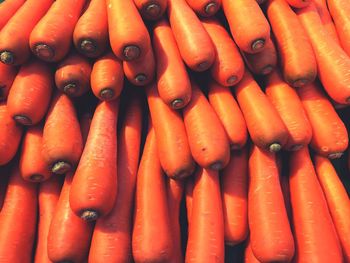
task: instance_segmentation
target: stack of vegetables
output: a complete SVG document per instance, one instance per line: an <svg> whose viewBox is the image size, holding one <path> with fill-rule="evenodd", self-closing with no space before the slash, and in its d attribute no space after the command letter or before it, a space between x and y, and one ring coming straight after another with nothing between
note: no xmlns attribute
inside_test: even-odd
<svg viewBox="0 0 350 263"><path fill-rule="evenodd" d="M0 5L0 166L0 262L201 262L224 262L228 262L229 247L236 247L243 256L233 262L350 262L350 201L344 185L332 163L337 159L343 160L348 147L348 120L347 107L350 103L350 0L46 0L4 0Z"/></svg>

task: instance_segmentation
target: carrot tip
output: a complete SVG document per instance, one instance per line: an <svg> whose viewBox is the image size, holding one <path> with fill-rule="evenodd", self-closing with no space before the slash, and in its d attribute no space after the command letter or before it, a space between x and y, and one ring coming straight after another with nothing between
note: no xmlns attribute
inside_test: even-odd
<svg viewBox="0 0 350 263"><path fill-rule="evenodd" d="M81 52L84 53L90 54L95 52L97 48L95 42L93 40L85 39L81 41L79 47Z"/></svg>
<svg viewBox="0 0 350 263"><path fill-rule="evenodd" d="M126 46L123 51L124 58L129 61L132 60L137 59L140 55L141 52L139 47L132 45L128 46Z"/></svg>
<svg viewBox="0 0 350 263"><path fill-rule="evenodd" d="M14 56L12 52L7 51L3 51L2 53L1 51L0 58L1 62L8 65L12 65L14 62Z"/></svg>
<svg viewBox="0 0 350 263"><path fill-rule="evenodd" d="M36 55L40 58L44 60L51 60L54 56L54 50L49 46L45 44L36 44L34 48L35 52Z"/></svg>
<svg viewBox="0 0 350 263"><path fill-rule="evenodd" d="M141 73L142 74L138 74L135 78L135 82L139 84L140 84L145 81L146 81L147 78L146 75Z"/></svg>
<svg viewBox="0 0 350 263"><path fill-rule="evenodd" d="M70 163L63 161L59 161L55 163L52 168L51 171L56 174L64 174L70 171L72 167Z"/></svg>
<svg viewBox="0 0 350 263"><path fill-rule="evenodd" d="M237 77L236 76L232 76L228 78L226 82L228 83L226 84L232 85L236 83L237 79Z"/></svg>
<svg viewBox="0 0 350 263"><path fill-rule="evenodd" d="M301 149L302 147L303 149L303 145L299 144L292 146L290 150L293 151L297 151Z"/></svg>
<svg viewBox="0 0 350 263"><path fill-rule="evenodd" d="M76 84L74 83L70 83L66 85L63 88L63 92L70 96L74 96L78 91L78 88Z"/></svg>
<svg viewBox="0 0 350 263"><path fill-rule="evenodd" d="M155 3L152 4L147 6L145 10L146 14L152 18L156 18L160 15L161 9L159 5Z"/></svg>
<svg viewBox="0 0 350 263"><path fill-rule="evenodd" d="M99 216L98 212L91 210L87 210L82 212L80 217L85 221L89 221L88 222L97 220L97 219Z"/></svg>
<svg viewBox="0 0 350 263"><path fill-rule="evenodd" d="M302 87L309 83L309 80L305 79L299 79L293 82L293 87Z"/></svg>
<svg viewBox="0 0 350 263"><path fill-rule="evenodd" d="M109 88L104 88L106 89L101 90L99 96L104 100L111 100L114 96L115 94L113 90Z"/></svg>
<svg viewBox="0 0 350 263"><path fill-rule="evenodd" d="M217 3L213 2L211 2L206 5L204 10L206 14L210 16L215 14L218 10L218 6Z"/></svg>
<svg viewBox="0 0 350 263"><path fill-rule="evenodd" d="M277 152L281 150L282 146L278 143L274 143L269 146L269 151L272 152Z"/></svg>
<svg viewBox="0 0 350 263"><path fill-rule="evenodd" d="M199 71L203 71L207 70L210 66L210 64L206 61L202 62L197 65L197 70Z"/></svg>
<svg viewBox="0 0 350 263"><path fill-rule="evenodd" d="M215 170L220 170L224 167L223 166L221 162L217 162L213 163L211 166L210 164L210 169Z"/></svg>
<svg viewBox="0 0 350 263"><path fill-rule="evenodd" d="M267 75L271 73L272 72L274 67L272 65L268 65L262 69L260 73L263 75Z"/></svg>
<svg viewBox="0 0 350 263"><path fill-rule="evenodd" d="M179 109L183 107L184 105L184 103L182 99L175 99L171 104L172 108L175 109Z"/></svg>
<svg viewBox="0 0 350 263"><path fill-rule="evenodd" d="M37 182L41 182L44 178L45 177L39 174L34 174L29 177L30 181Z"/></svg>
<svg viewBox="0 0 350 263"><path fill-rule="evenodd" d="M259 40L255 40L252 44L251 47L253 51L257 51L261 49L265 46L265 40L263 39L257 39Z"/></svg>
<svg viewBox="0 0 350 263"><path fill-rule="evenodd" d="M328 158L331 159L335 159L339 158L344 154L341 152L337 153L333 153L328 155Z"/></svg>
<svg viewBox="0 0 350 263"><path fill-rule="evenodd" d="M13 118L16 122L22 125L27 125L25 126L32 125L32 123L31 119L26 116L20 115L15 115Z"/></svg>

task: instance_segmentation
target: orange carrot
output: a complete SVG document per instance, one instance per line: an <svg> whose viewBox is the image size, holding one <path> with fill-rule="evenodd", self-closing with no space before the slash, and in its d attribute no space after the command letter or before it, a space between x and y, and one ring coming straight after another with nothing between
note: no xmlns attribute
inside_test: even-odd
<svg viewBox="0 0 350 263"><path fill-rule="evenodd" d="M260 262L255 256L253 253L251 246L251 243L249 238L246 243L245 249L244 252L244 263L260 263Z"/></svg>
<svg viewBox="0 0 350 263"><path fill-rule="evenodd" d="M84 12L79 19L75 26L73 34L73 38L74 44L77 50L81 53L88 57L98 57L104 52L107 47L108 39L108 32L107 9L105 1L101 0L92 0L88 2L88 3Z"/></svg>
<svg viewBox="0 0 350 263"><path fill-rule="evenodd" d="M1 62L10 65L18 65L22 64L28 60L31 54L30 49L28 44L30 35L34 27L46 12L54 1L55 0L27 0L10 19L5 26L1 29L0 34L0 58Z"/></svg>
<svg viewBox="0 0 350 263"><path fill-rule="evenodd" d="M69 171L72 171L76 166L80 158L83 148L82 137L74 106L71 100L64 94L60 92L57 92L52 100L50 108L48 112L43 131L43 146L42 153L48 165L53 173L61 174L65 174Z"/></svg>
<svg viewBox="0 0 350 263"><path fill-rule="evenodd" d="M208 96L209 102L218 116L225 129L226 133L228 136L230 142L230 146L231 150L235 149L239 149L243 147L247 140L247 129L245 121L242 113L237 103L232 94L230 89L222 86L214 81L209 81L209 91Z"/></svg>
<svg viewBox="0 0 350 263"><path fill-rule="evenodd" d="M101 100L112 100L118 98L123 88L124 82L124 74L122 66L122 62L112 53L110 52L102 57L96 60L93 66L91 74L91 87L93 92L95 96Z"/></svg>
<svg viewBox="0 0 350 263"><path fill-rule="evenodd" d="M1 3L0 6L0 30L2 29L11 18L24 3L27 0L8 0L6 1Z"/></svg>
<svg viewBox="0 0 350 263"><path fill-rule="evenodd" d="M191 223L189 226L189 232L185 262L224 262L224 227L221 196L220 191L220 185L217 171L200 168L195 175L195 180L193 192L193 204L191 216Z"/></svg>
<svg viewBox="0 0 350 263"><path fill-rule="evenodd" d="M291 7L298 8L303 8L307 6L311 3L312 0L286 0L286 1Z"/></svg>
<svg viewBox="0 0 350 263"><path fill-rule="evenodd" d="M332 159L341 157L343 153L348 147L348 133L344 124L325 95L316 84L311 84L301 89L298 89L297 91L309 120L312 128L313 136L311 142L311 147L321 155L325 156Z"/></svg>
<svg viewBox="0 0 350 263"><path fill-rule="evenodd" d="M4 202L0 215L0 262L7 262L16 263L31 262L35 235L36 231L37 209L37 190L36 185L23 180L17 167L14 167L11 172Z"/></svg>
<svg viewBox="0 0 350 263"><path fill-rule="evenodd" d="M211 68L211 74L214 79L219 83L224 86L231 86L236 84L242 79L244 71L244 62L235 43L226 30L216 19L206 19L202 20L202 24L208 33L214 45L216 52L216 57L213 64Z"/></svg>
<svg viewBox="0 0 350 263"><path fill-rule="evenodd" d="M191 8L188 5L185 0L168 0L168 13L169 21L181 55L188 67L195 71L205 71L213 64L215 57L215 48L208 34L198 18Z"/></svg>
<svg viewBox="0 0 350 263"><path fill-rule="evenodd" d="M74 28L78 20L84 6L86 0L77 0L73 1L69 0L62 0L58 1L55 1L42 19L36 25L31 33L29 42L32 52L41 59L50 62L56 62L61 60L66 56L70 49Z"/></svg>
<svg viewBox="0 0 350 263"><path fill-rule="evenodd" d="M185 191L185 196L186 206L187 218L188 226L190 225L192 213L193 195L194 182L192 177L190 177L186 180Z"/></svg>
<svg viewBox="0 0 350 263"><path fill-rule="evenodd" d="M218 11L221 7L221 0L186 0L186 1L191 8L199 15L203 16L204 17L214 16Z"/></svg>
<svg viewBox="0 0 350 263"><path fill-rule="evenodd" d="M134 0L134 2L140 13L143 17L144 19L151 20L157 20L161 18L161 17L164 13L167 7L167 0Z"/></svg>
<svg viewBox="0 0 350 263"><path fill-rule="evenodd" d="M9 91L17 74L17 70L15 67L4 65L6 64L0 63L0 102L6 100L8 96Z"/></svg>
<svg viewBox="0 0 350 263"><path fill-rule="evenodd" d="M183 178L191 175L195 167L187 137L185 125L180 113L172 109L162 101L158 93L155 85L151 85L146 88L149 108L155 133L157 140L157 146L158 154L162 168L169 177L174 178Z"/></svg>
<svg viewBox="0 0 350 263"><path fill-rule="evenodd" d="M164 19L163 19L154 26L153 35L153 47L156 59L157 77L157 85L159 94L165 103L175 109L179 109L185 107L191 99L191 86L184 62L183 62L178 48L172 31L168 22Z"/></svg>
<svg viewBox="0 0 350 263"><path fill-rule="evenodd" d="M270 150L272 152L277 152L284 146L288 139L288 131L277 111L267 97L262 91L259 86L252 77L250 73L246 70L243 78L240 83L236 86L234 88L237 100L244 116L251 138L256 145L262 148Z"/></svg>
<svg viewBox="0 0 350 263"><path fill-rule="evenodd" d="M293 262L317 262L321 263L338 262L343 262L341 249L327 204L310 158L308 148L305 147L300 150L292 153L289 160L290 174L290 190L294 230L294 235L296 243L296 254Z"/></svg>
<svg viewBox="0 0 350 263"><path fill-rule="evenodd" d="M83 143L83 145L85 145L88 135L91 124L92 118L92 114L91 114L88 112L84 113L83 113L80 118L80 125L82 137Z"/></svg>

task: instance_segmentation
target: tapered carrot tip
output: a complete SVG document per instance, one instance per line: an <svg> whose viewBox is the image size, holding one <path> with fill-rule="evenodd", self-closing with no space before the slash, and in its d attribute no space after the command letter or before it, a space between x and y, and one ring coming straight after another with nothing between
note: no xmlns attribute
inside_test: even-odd
<svg viewBox="0 0 350 263"><path fill-rule="evenodd" d="M217 3L213 2L208 3L205 7L205 10L204 10L206 14L210 15L214 15L218 10L218 6Z"/></svg>
<svg viewBox="0 0 350 263"><path fill-rule="evenodd" d="M161 11L161 9L159 5L155 3L153 4L152 4L148 6L147 6L146 10L145 10L148 15L148 16L153 17L158 17Z"/></svg>
<svg viewBox="0 0 350 263"><path fill-rule="evenodd" d="M71 96L75 95L78 91L78 88L76 84L74 83L70 83L65 86L63 88L64 93L65 93L70 96Z"/></svg>
<svg viewBox="0 0 350 263"><path fill-rule="evenodd" d="M200 71L204 71L208 69L210 65L207 61L205 61L203 62L198 64L197 66L197 70Z"/></svg>
<svg viewBox="0 0 350 263"><path fill-rule="evenodd" d="M173 109L179 109L183 107L184 103L182 99L175 99L171 104Z"/></svg>
<svg viewBox="0 0 350 263"><path fill-rule="evenodd" d="M44 177L42 175L38 174L34 174L29 177L30 181L35 182L40 182L42 181Z"/></svg>
<svg viewBox="0 0 350 263"><path fill-rule="evenodd" d="M30 120L27 116L19 115L15 115L13 118L16 122L22 125L31 125L32 123L31 118Z"/></svg>
<svg viewBox="0 0 350 263"><path fill-rule="evenodd" d="M328 158L331 159L335 159L339 158L344 154L341 152L337 153L333 153L328 155Z"/></svg>
<svg viewBox="0 0 350 263"><path fill-rule="evenodd" d="M302 147L303 149L303 145L295 145L289 150L293 151L297 151L301 149Z"/></svg>
<svg viewBox="0 0 350 263"><path fill-rule="evenodd" d="M236 76L232 76L227 79L227 84L232 85L237 81L237 77Z"/></svg>
<svg viewBox="0 0 350 263"><path fill-rule="evenodd" d="M0 58L1 62L5 64L10 65L14 63L14 56L12 52L7 51L3 51L2 53L1 51Z"/></svg>
<svg viewBox="0 0 350 263"><path fill-rule="evenodd" d="M64 161L60 161L56 163L55 163L52 168L51 171L56 174L64 174L70 171L72 167L70 163Z"/></svg>
<svg viewBox="0 0 350 263"><path fill-rule="evenodd" d="M217 162L215 163L214 163L209 167L213 170L220 170L224 167L223 166L221 162Z"/></svg>
<svg viewBox="0 0 350 263"><path fill-rule="evenodd" d="M251 48L252 46L252 50L256 51L262 49L265 45L265 40L263 39L259 39L257 40L256 40L252 43Z"/></svg>
<svg viewBox="0 0 350 263"><path fill-rule="evenodd" d="M300 79L296 80L294 83L293 81L293 86L296 87L302 87L309 83L309 80L305 79Z"/></svg>
<svg viewBox="0 0 350 263"><path fill-rule="evenodd" d="M102 90L101 89L99 96L100 94L100 97L104 100L109 100L113 98L114 96L114 91L112 89L106 88Z"/></svg>
<svg viewBox="0 0 350 263"><path fill-rule="evenodd" d="M135 82L139 84L142 84L145 80L146 82L147 78L145 74L138 74L135 78Z"/></svg>
<svg viewBox="0 0 350 263"><path fill-rule="evenodd" d="M45 60L49 60L53 58L54 57L54 53L53 49L49 46L45 44L36 44L34 50L35 50L35 54L40 58Z"/></svg>
<svg viewBox="0 0 350 263"><path fill-rule="evenodd" d="M263 75L267 75L270 74L273 70L273 66L269 65L265 67L261 70L261 74Z"/></svg>
<svg viewBox="0 0 350 263"><path fill-rule="evenodd" d="M82 212L80 217L85 221L89 221L88 222L97 220L97 219L99 216L98 212L91 210L87 210Z"/></svg>
<svg viewBox="0 0 350 263"><path fill-rule="evenodd" d="M272 144L269 146L270 153L271 152L276 152L280 151L282 147L281 146L280 144L276 143Z"/></svg>
<svg viewBox="0 0 350 263"><path fill-rule="evenodd" d="M140 51L139 47L131 45L132 46L126 46L123 51L123 56L124 54L125 59L130 61L131 60L137 59L140 55Z"/></svg>
<svg viewBox="0 0 350 263"><path fill-rule="evenodd" d="M85 53L92 53L96 51L96 46L94 42L94 41L86 39L84 40L82 40L79 46L81 51L83 51Z"/></svg>

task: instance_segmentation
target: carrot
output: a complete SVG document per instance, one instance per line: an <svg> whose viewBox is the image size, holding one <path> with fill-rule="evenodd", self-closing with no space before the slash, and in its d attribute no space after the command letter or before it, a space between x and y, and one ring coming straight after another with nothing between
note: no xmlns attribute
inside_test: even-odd
<svg viewBox="0 0 350 263"><path fill-rule="evenodd" d="M144 57L151 49L151 43L149 34L145 25L137 9L133 0L125 0L121 1L117 0L106 0L107 8L109 31L109 35L111 47L115 55L121 60L129 61Z"/></svg>
<svg viewBox="0 0 350 263"><path fill-rule="evenodd" d="M242 79L244 71L244 62L235 43L226 30L216 19L203 19L202 24L208 33L214 45L216 52L216 57L213 64L211 68L211 74L214 79L219 83L224 86L231 86L236 84Z"/></svg>
<svg viewBox="0 0 350 263"><path fill-rule="evenodd" d="M56 62L61 60L66 56L70 49L74 28L78 20L84 6L86 0L77 0L73 1L69 0L63 0L59 1L55 1L42 19L37 24L31 32L29 42L32 52L41 59L50 62Z"/></svg>
<svg viewBox="0 0 350 263"><path fill-rule="evenodd" d="M185 191L185 196L186 206L187 218L188 226L190 225L192 213L193 195L194 182L192 177L190 177L186 180Z"/></svg>
<svg viewBox="0 0 350 263"><path fill-rule="evenodd" d="M47 11L51 5L55 0L27 0L17 11L10 19L6 24L1 30L0 35L0 59L2 63L10 65L20 65L26 62L29 58L31 54L30 49L28 45L30 34L34 27Z"/></svg>
<svg viewBox="0 0 350 263"><path fill-rule="evenodd" d="M52 172L58 174L65 174L75 168L80 158L83 148L82 137L74 106L71 100L64 94L60 92L56 92L50 106L44 126L43 135L43 147L42 152L45 159Z"/></svg>
<svg viewBox="0 0 350 263"><path fill-rule="evenodd" d="M286 0L286 1L291 7L298 8L303 8L307 6L311 3L312 0Z"/></svg>
<svg viewBox="0 0 350 263"><path fill-rule="evenodd" d="M158 93L155 85L151 85L146 88L148 103L157 141L157 146L158 154L162 168L169 177L174 178L183 178L191 175L194 170L195 165L192 157L184 123L180 113L172 109L162 101Z"/></svg>
<svg viewBox="0 0 350 263"><path fill-rule="evenodd" d="M247 149L242 149L244 150L232 152L230 161L227 167L223 170L222 174L221 183L223 211L225 240L226 244L235 245L245 240L248 235L248 170L248 160Z"/></svg>
<svg viewBox="0 0 350 263"><path fill-rule="evenodd" d="M209 85L209 91L208 96L209 102L212 107L216 113L220 120L223 125L230 142L230 146L231 150L238 149L242 148L245 144L247 140L247 129L245 121L242 113L239 107L230 90L222 86L214 81L210 81L208 87Z"/></svg>
<svg viewBox="0 0 350 263"><path fill-rule="evenodd" d="M35 235L36 231L37 209L37 190L36 185L23 180L17 167L13 167L10 176L5 198L3 206L0 215L0 262L7 262L16 263L31 262Z"/></svg>
<svg viewBox="0 0 350 263"><path fill-rule="evenodd" d="M191 216L191 223L189 226L189 233L185 261L188 262L224 262L224 227L221 196L220 189L220 185L217 171L208 170L201 168L196 172L193 193L193 204Z"/></svg>
<svg viewBox="0 0 350 263"><path fill-rule="evenodd" d="M0 30L2 29L11 18L17 11L25 2L27 0L8 0L0 4Z"/></svg>
<svg viewBox="0 0 350 263"><path fill-rule="evenodd" d="M60 177L54 176L47 181L40 184L38 197L39 201L39 214L37 236L37 243L35 252L35 256L34 263L52 263L48 256L47 242L50 225L53 217L60 194L62 186L62 181Z"/></svg>
<svg viewBox="0 0 350 263"><path fill-rule="evenodd" d="M277 111L267 97L262 91L259 86L252 77L250 73L246 71L243 78L240 83L233 88L239 105L244 116L251 139L259 147L270 150L272 152L277 152L285 145L288 139L288 131Z"/></svg>
<svg viewBox="0 0 350 263"><path fill-rule="evenodd" d="M50 68L42 62L37 60L32 61L23 65L20 69L9 92L7 103L9 113L16 122L23 125L34 125L39 123L44 117L49 107L53 86L53 74Z"/></svg>
<svg viewBox="0 0 350 263"><path fill-rule="evenodd" d="M135 262L170 262L174 249L172 230L167 201L166 185L157 152L156 136L152 127L147 136L137 175L137 182L136 187L134 223L132 237L132 252ZM153 237L157 237L156 241Z"/></svg>
<svg viewBox="0 0 350 263"><path fill-rule="evenodd" d="M83 145L85 145L88 135L91 124L92 118L92 114L91 114L88 112L84 113L83 113L80 118L80 125L82 137L83 143Z"/></svg>
<svg viewBox="0 0 350 263"><path fill-rule="evenodd" d="M303 25L308 35L316 57L318 68L318 75L327 93L332 99L341 104L350 104L350 58L341 47L337 44L335 40L329 36L321 20L313 3L312 2L309 6L303 9L297 10L297 14L299 19Z"/></svg>
<svg viewBox="0 0 350 263"><path fill-rule="evenodd" d="M94 64L92 69L91 76L91 87L93 92L95 96L101 100L112 100L118 98L123 88L124 82L124 74L122 66L122 63L111 51L102 57L97 59Z"/></svg>
<svg viewBox="0 0 350 263"><path fill-rule="evenodd" d="M153 31L153 47L156 59L157 81L158 92L163 101L174 109L179 109L185 107L191 99L191 86L188 74L187 73L186 68L182 59L173 34L168 22L164 19L163 19L155 25Z"/></svg>
<svg viewBox="0 0 350 263"><path fill-rule="evenodd" d="M134 2L137 8L144 19L149 20L157 20L161 18L161 17L164 13L167 7L167 0L134 0Z"/></svg>
<svg viewBox="0 0 350 263"><path fill-rule="evenodd" d="M311 124L313 136L311 142L311 146L315 151L321 155L332 159L341 157L343 153L348 147L348 133L344 124L330 102L325 95L316 84L311 84L301 89L298 89L297 91L305 111Z"/></svg>
<svg viewBox="0 0 350 263"><path fill-rule="evenodd" d="M260 263L260 262L255 256L253 253L251 246L251 243L249 237L248 240L247 240L244 252L244 263Z"/></svg>
<svg viewBox="0 0 350 263"><path fill-rule="evenodd" d="M117 198L112 210L108 215L97 220L93 235L89 256L89 262L93 263L100 262L118 262L122 263L131 261L131 239L133 202L136 183L136 177L138 166L140 152L142 121L142 110L140 96L137 95L132 98L127 106L125 118L120 131L118 139L118 158L117 165L118 183Z"/></svg>
<svg viewBox="0 0 350 263"><path fill-rule="evenodd" d="M191 8L199 15L203 16L204 17L214 16L219 10L221 7L221 0L186 0L186 1Z"/></svg>
<svg viewBox="0 0 350 263"><path fill-rule="evenodd" d="M22 129L11 117L8 112L8 108L4 102L0 104L0 165L4 165L12 160L16 153L20 143L22 135Z"/></svg>
<svg viewBox="0 0 350 263"><path fill-rule="evenodd" d="M181 55L188 67L195 71L201 72L207 70L213 63L215 59L215 49L210 37L206 31L198 18L191 8L188 5L185 0L168 0L168 13L169 21Z"/></svg>
<svg viewBox="0 0 350 263"><path fill-rule="evenodd" d="M267 76L267 83L266 87L265 92L268 98L274 106L278 112L287 128L289 136L285 147L286 150L297 150L302 147L306 146L310 143L312 136L312 128L304 110L301 102L296 91L285 82L284 81L278 71L276 71Z"/></svg>
<svg viewBox="0 0 350 263"><path fill-rule="evenodd" d="M314 168L310 159L308 148L304 148L291 154L289 162L290 172L290 180L289 178L294 230L294 235L296 243L296 254L293 262L343 262L341 249L333 223L331 216L328 210L326 200L323 194L322 189L317 179Z"/></svg>
<svg viewBox="0 0 350 263"><path fill-rule="evenodd" d="M2 63L0 63L0 102L3 101L7 100L8 95L9 91L18 72L16 68L11 66L8 66Z"/></svg>
<svg viewBox="0 0 350 263"><path fill-rule="evenodd" d="M108 41L108 29L107 8L104 0L92 0L87 3L86 9L79 19L76 24L73 33L73 41L75 46L78 51L88 57L95 58L101 56L104 51L106 50Z"/></svg>
<svg viewBox="0 0 350 263"><path fill-rule="evenodd" d="M346 262L350 262L350 225L348 220L348 216L350 212L350 204L348 195L331 162L327 158L315 155L315 168L319 182L322 188L327 201L328 207L341 244Z"/></svg>
<svg viewBox="0 0 350 263"><path fill-rule="evenodd" d="M82 220L71 210L69 202L69 194L71 187L73 175L70 171L66 176L60 195L53 214L48 234L47 247L49 259L54 262L85 262L88 255L93 228L93 224Z"/></svg>
<svg viewBox="0 0 350 263"><path fill-rule="evenodd" d="M240 49L247 53L257 53L261 51L265 48L266 43L270 37L270 27L268 22L263 13L256 0L238 0L234 1L228 0L222 0L222 5L224 13L228 21L229 25L233 38Z"/></svg>

